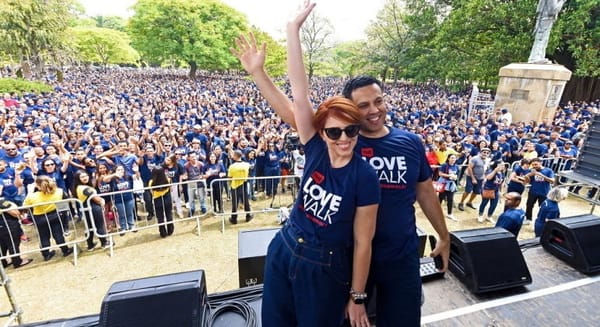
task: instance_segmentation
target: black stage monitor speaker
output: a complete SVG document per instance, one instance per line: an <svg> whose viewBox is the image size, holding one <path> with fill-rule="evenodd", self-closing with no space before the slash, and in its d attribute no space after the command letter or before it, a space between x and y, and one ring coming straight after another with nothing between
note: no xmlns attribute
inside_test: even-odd
<svg viewBox="0 0 600 327"><path fill-rule="evenodd" d="M206 306L206 287L204 270L193 271L118 282L113 284L104 298L101 309L99 326L106 327L169 326L202 326Z"/></svg>
<svg viewBox="0 0 600 327"><path fill-rule="evenodd" d="M475 294L505 289L530 284L532 279L515 236L503 228L495 227L451 232L451 245L449 265L449 270Z"/></svg>
<svg viewBox="0 0 600 327"><path fill-rule="evenodd" d="M238 259L239 281L240 287L245 287L263 283L265 259L268 246L271 241L280 228L263 229L244 231L240 231L238 235Z"/></svg>
<svg viewBox="0 0 600 327"><path fill-rule="evenodd" d="M584 215L547 220L540 241L544 249L550 253L584 274L592 274L600 272L600 216L589 215Z"/></svg>

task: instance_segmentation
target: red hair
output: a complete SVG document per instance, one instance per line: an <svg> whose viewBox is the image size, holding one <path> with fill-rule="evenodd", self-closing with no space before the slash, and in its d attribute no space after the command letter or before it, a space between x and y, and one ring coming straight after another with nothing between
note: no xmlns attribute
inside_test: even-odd
<svg viewBox="0 0 600 327"><path fill-rule="evenodd" d="M325 125L325 121L330 117L334 117L343 121L353 124L359 124L360 122L361 116L356 105L350 100L340 96L335 96L329 98L319 105L313 120L313 125L316 130L319 131L323 129Z"/></svg>

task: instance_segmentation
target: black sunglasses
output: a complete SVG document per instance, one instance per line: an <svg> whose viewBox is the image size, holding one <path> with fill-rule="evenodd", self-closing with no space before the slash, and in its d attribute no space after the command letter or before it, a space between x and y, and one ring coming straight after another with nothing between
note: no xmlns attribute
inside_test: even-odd
<svg viewBox="0 0 600 327"><path fill-rule="evenodd" d="M352 125L349 125L342 129L343 128L336 127L324 128L323 130L327 136L329 138L333 140L338 140L341 136L342 132L344 132L345 133L347 137L351 138L357 136L360 130L360 125L356 124Z"/></svg>

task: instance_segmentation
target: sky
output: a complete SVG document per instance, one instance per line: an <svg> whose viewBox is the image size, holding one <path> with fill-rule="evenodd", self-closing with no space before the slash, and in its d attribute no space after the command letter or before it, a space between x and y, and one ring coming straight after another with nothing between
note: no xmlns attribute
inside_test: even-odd
<svg viewBox="0 0 600 327"><path fill-rule="evenodd" d="M334 27L334 38L339 41L345 41L363 39L365 29L376 17L377 12L382 8L385 0L317 0L315 10L319 16L328 18ZM251 24L270 34L273 38L280 39L284 37L286 22L303 0L221 0L226 4L245 14ZM100 15L107 16L115 15L125 17L130 17L133 13L129 9L136 1L134 0L78 0L85 6L87 15L92 16Z"/></svg>

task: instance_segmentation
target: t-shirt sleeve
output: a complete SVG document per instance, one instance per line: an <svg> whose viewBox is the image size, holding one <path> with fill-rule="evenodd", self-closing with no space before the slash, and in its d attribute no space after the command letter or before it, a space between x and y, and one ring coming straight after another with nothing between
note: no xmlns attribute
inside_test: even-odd
<svg viewBox="0 0 600 327"><path fill-rule="evenodd" d="M380 193L380 187L377 175L375 171L369 164L365 162L360 158L360 164L357 173L357 183L356 187L357 191L357 206L365 206L379 203L381 198Z"/></svg>
<svg viewBox="0 0 600 327"><path fill-rule="evenodd" d="M83 191L84 196L85 194L86 199L90 197L92 195L96 193L94 189L90 187L86 187Z"/></svg>

